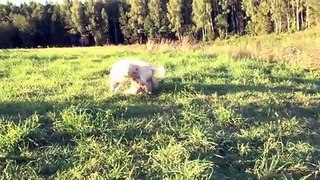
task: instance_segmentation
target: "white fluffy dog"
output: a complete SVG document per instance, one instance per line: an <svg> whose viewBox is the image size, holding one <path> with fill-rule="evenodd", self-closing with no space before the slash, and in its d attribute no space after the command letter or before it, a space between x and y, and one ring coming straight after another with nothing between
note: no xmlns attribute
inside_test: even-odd
<svg viewBox="0 0 320 180"><path fill-rule="evenodd" d="M157 77L164 77L165 73L165 69L164 66L155 66L147 62L140 59L123 59L116 62L111 66L110 77L110 90L116 92L117 92L125 85L129 78L131 86L127 93L132 94L138 94L144 91L150 94L159 87L159 83Z"/></svg>

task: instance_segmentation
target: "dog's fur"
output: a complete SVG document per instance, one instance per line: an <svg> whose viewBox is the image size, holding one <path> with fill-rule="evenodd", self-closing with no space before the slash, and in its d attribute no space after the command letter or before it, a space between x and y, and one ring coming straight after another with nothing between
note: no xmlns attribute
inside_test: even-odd
<svg viewBox="0 0 320 180"><path fill-rule="evenodd" d="M159 86L159 82L158 82L157 78L154 77L154 74L152 74L152 78L147 79L147 84L144 84L140 79L132 78L131 81L131 86L128 92L130 94L138 94L145 93L152 94L157 90Z"/></svg>
<svg viewBox="0 0 320 180"><path fill-rule="evenodd" d="M164 77L165 71L163 66L157 67L149 63L139 59L122 59L113 64L111 68L110 75L110 91L118 92L124 85L129 77L130 81L131 88L126 93L133 94L139 94L143 92L148 92L146 93L152 94L159 87L159 83L155 75Z"/></svg>
<svg viewBox="0 0 320 180"><path fill-rule="evenodd" d="M151 93L153 92L151 88L153 87L153 84L144 85L140 79L130 79L130 88L125 92L128 94L132 94L136 95L141 94L145 92L149 94L153 94Z"/></svg>

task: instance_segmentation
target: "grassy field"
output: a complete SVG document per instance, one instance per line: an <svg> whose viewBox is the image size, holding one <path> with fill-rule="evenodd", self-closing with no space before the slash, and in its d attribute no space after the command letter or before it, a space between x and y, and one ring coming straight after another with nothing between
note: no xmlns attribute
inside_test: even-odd
<svg viewBox="0 0 320 180"><path fill-rule="evenodd" d="M109 46L111 47L17 50L1 50L0 58L0 179L145 179L286 179L320 179L320 70L282 61L269 63L254 59L256 56L233 56L228 53L216 52L216 47L210 50L210 46L186 50L150 48L142 46ZM123 57L137 57L146 59L155 64L163 64L167 69L167 75L161 82L159 91L153 95L134 96L112 95L108 90L108 75L110 64Z"/></svg>

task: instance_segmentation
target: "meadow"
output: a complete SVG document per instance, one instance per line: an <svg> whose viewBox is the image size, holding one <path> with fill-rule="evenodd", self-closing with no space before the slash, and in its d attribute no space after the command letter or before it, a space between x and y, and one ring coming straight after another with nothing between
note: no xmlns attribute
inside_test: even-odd
<svg viewBox="0 0 320 180"><path fill-rule="evenodd" d="M316 48L320 39L311 32L307 38L300 38L302 43L294 46L299 35L275 36L274 41L264 41L260 39L248 38L219 42L198 47L181 47L149 45L115 46L76 48L17 49L1 50L0 57L0 179L274 179L320 179L320 69L316 68L316 58L320 53ZM163 64L167 70L166 77L160 80L160 89L153 95L132 96L111 94L108 89L108 76L110 64L124 57L133 57L142 58L155 64ZM285 55L290 56L293 61L285 61ZM283 50L292 47L296 51L288 52Z"/></svg>

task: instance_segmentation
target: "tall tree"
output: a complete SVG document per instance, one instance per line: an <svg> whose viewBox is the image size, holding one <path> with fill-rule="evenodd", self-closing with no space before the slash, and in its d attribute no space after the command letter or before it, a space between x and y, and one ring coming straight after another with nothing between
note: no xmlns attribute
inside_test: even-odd
<svg viewBox="0 0 320 180"><path fill-rule="evenodd" d="M84 6L81 1L77 0L73 0L72 2L71 11L71 19L75 29L82 34L82 33L86 32L87 28L86 30L87 25L85 11Z"/></svg>
<svg viewBox="0 0 320 180"><path fill-rule="evenodd" d="M306 21L308 29L310 27L311 27L315 26L320 25L320 1L318 0L306 0L305 5L306 3Z"/></svg>
<svg viewBox="0 0 320 180"><path fill-rule="evenodd" d="M237 0L229 0L230 6L230 15L229 13L230 18L229 27L233 27L232 28L233 33L241 35L244 33L245 29L246 22L245 13L241 7L242 0L241 1Z"/></svg>
<svg viewBox="0 0 320 180"><path fill-rule="evenodd" d="M19 30L14 26L14 24L6 20L2 20L4 21L0 21L0 48L8 48L21 47L22 45L22 40L19 34Z"/></svg>
<svg viewBox="0 0 320 180"><path fill-rule="evenodd" d="M128 7L129 6L123 5L119 7L119 19L120 29L124 37L124 43L130 43L130 37L132 37L131 35L133 34L130 27L128 25L129 23L128 10L129 12Z"/></svg>
<svg viewBox="0 0 320 180"><path fill-rule="evenodd" d="M109 27L108 16L105 8L105 4L100 1L98 1L94 2L93 0L89 0L88 3L86 13L89 22L87 28L93 36L96 45L101 45L110 43L109 42Z"/></svg>
<svg viewBox="0 0 320 180"><path fill-rule="evenodd" d="M193 11L192 16L193 14L193 20L196 26L197 30L202 30L202 40L205 41L208 36L212 36L213 30L213 26L211 17L212 7L211 2L208 0L196 0L198 1L193 1L192 6ZM208 32L210 33L212 34L208 34Z"/></svg>
<svg viewBox="0 0 320 180"><path fill-rule="evenodd" d="M247 16L249 18L248 25L248 29L250 33L254 35L267 33L271 32L271 19L269 13L270 5L267 0L257 0L251 1L253 0L243 0L243 6Z"/></svg>
<svg viewBox="0 0 320 180"><path fill-rule="evenodd" d="M283 24L283 20L285 16L285 12L286 8L285 5L285 1L281 0L270 0L269 3L270 3L269 7L270 7L271 18L273 22L274 26L274 31L277 33L281 33L282 31Z"/></svg>
<svg viewBox="0 0 320 180"><path fill-rule="evenodd" d="M182 13L183 21L182 28L182 35L187 37L190 38L194 38L195 34L195 28L192 17L192 4L193 0L182 0Z"/></svg>
<svg viewBox="0 0 320 180"><path fill-rule="evenodd" d="M66 38L67 32L65 28L66 24L66 22L64 21L62 13L60 9L60 6L55 6L52 13L51 20L51 29L50 29L52 37L52 44L56 46L60 46L65 44L66 42Z"/></svg>
<svg viewBox="0 0 320 180"><path fill-rule="evenodd" d="M108 21L109 27L110 43L113 43L118 44L121 39L122 39L120 31L119 14L120 6L126 3L122 0L103 0L103 1L105 5L105 9L107 13L108 19L109 23Z"/></svg>
<svg viewBox="0 0 320 180"><path fill-rule="evenodd" d="M131 0L129 1L131 6L128 16L129 14L129 25L133 33L133 38L140 43L142 43L144 39L145 41L146 35L146 33L144 27L145 21L148 14L148 4L146 0Z"/></svg>
<svg viewBox="0 0 320 180"><path fill-rule="evenodd" d="M167 33L168 29L168 20L166 14L167 14L167 10L166 5L167 1L165 0L161 1L157 0L150 0L148 6L149 10L149 14L147 18L146 27L148 31L148 35L151 37L149 38L156 39L156 42L157 41L161 40L162 36Z"/></svg>
<svg viewBox="0 0 320 180"><path fill-rule="evenodd" d="M59 5L61 12L61 17L65 24L65 28L68 30L70 30L73 26L73 24L71 18L71 10L72 4L71 0L64 0L62 4Z"/></svg>
<svg viewBox="0 0 320 180"><path fill-rule="evenodd" d="M182 6L182 0L169 0L167 5L168 9L167 15L169 22L169 28L170 28L172 32L176 33L176 35L181 43L182 39L182 31L183 23Z"/></svg>
<svg viewBox="0 0 320 180"><path fill-rule="evenodd" d="M216 27L217 30L219 35L221 38L225 38L228 34L228 30L229 26L228 21L228 15L230 10L229 7L229 0L218 0L216 5L217 7L216 11L216 15L214 19Z"/></svg>
<svg viewBox="0 0 320 180"><path fill-rule="evenodd" d="M295 0L295 9L296 15L295 20L296 18L296 24L295 22L296 26L296 30L299 31L301 27L299 26L301 26L300 22L301 18L300 20L300 14L299 16L300 12L300 6L301 0Z"/></svg>
<svg viewBox="0 0 320 180"><path fill-rule="evenodd" d="M99 29L100 30L98 30L102 37L102 39L101 37L103 43L108 44L109 44L109 20L108 15L105 8L102 8L101 13L101 23Z"/></svg>

